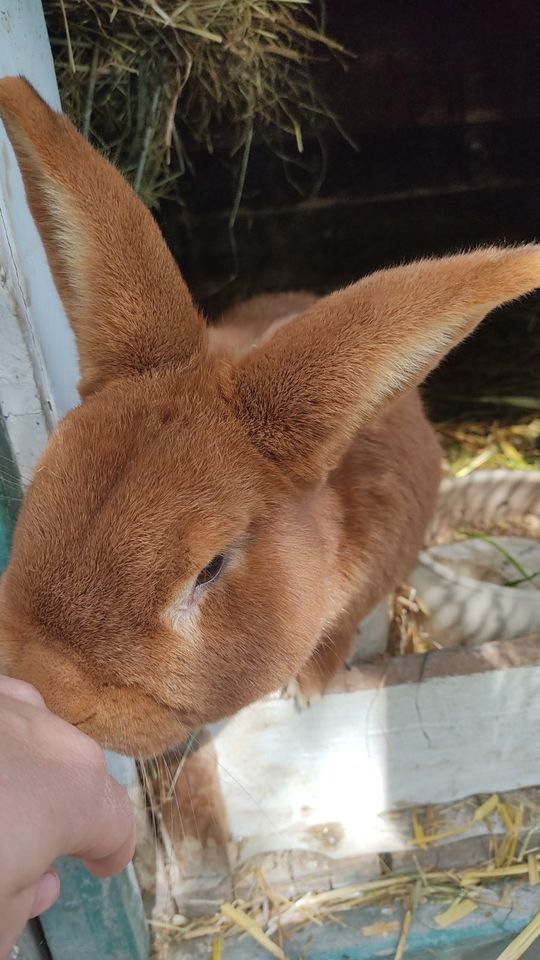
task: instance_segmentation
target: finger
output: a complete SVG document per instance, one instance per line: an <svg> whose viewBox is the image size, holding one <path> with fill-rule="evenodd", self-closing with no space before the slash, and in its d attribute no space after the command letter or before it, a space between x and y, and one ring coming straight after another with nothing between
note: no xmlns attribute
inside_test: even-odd
<svg viewBox="0 0 540 960"><path fill-rule="evenodd" d="M89 872L98 877L106 877L111 876L119 872L129 864L133 857L135 849L135 834L133 829L130 834L124 842L118 849L108 856L100 859L92 858L83 858L83 864Z"/></svg>
<svg viewBox="0 0 540 960"><path fill-rule="evenodd" d="M34 901L31 912L29 916L31 918L40 915L50 908L56 901L60 892L60 881L57 872L51 868L42 877L36 889Z"/></svg>
<svg viewBox="0 0 540 960"><path fill-rule="evenodd" d="M0 694L21 701L40 707L46 708L45 701L39 692L30 684L24 681L5 676L0 676Z"/></svg>
<svg viewBox="0 0 540 960"><path fill-rule="evenodd" d="M125 867L133 857L135 842L135 832L132 806L127 791L116 782L111 776L107 775L103 791L100 807L95 814L83 841L71 852L80 858L90 871L99 876L107 876L118 872Z"/></svg>

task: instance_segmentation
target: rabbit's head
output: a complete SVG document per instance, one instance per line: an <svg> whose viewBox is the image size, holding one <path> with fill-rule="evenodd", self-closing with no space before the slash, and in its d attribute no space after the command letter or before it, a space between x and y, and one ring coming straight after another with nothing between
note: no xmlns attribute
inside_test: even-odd
<svg viewBox="0 0 540 960"><path fill-rule="evenodd" d="M22 78L0 80L0 112L23 175L28 201L77 342L81 368L81 403L56 429L37 468L17 524L10 563L0 585L0 669L35 684L51 708L107 746L124 752L146 754L174 745L205 722L221 718L287 682L307 660L340 602L340 525L345 507L325 480L336 467L356 430L392 397L420 379L496 305L540 284L539 248L486 251L384 271L324 299L239 360L209 351L206 325L196 308L153 220L117 172L82 139L67 120L51 110Z"/></svg>

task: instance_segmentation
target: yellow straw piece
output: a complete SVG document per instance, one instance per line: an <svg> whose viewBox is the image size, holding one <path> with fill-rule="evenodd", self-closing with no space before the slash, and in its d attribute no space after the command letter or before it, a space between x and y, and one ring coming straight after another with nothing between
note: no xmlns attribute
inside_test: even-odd
<svg viewBox="0 0 540 960"><path fill-rule="evenodd" d="M320 905L345 900L351 897L359 897L364 893L368 893L376 891L381 891L387 888L403 886L417 881L417 874L393 874L377 880L364 882L354 885L334 889L315 894L310 899L311 904ZM430 873L425 876L432 880L442 881L448 877L448 873L440 871Z"/></svg>
<svg viewBox="0 0 540 960"><path fill-rule="evenodd" d="M435 916L434 921L440 928L445 928L458 922L473 912L478 908L478 904L469 899L458 899L445 911Z"/></svg>
<svg viewBox="0 0 540 960"><path fill-rule="evenodd" d="M417 846L423 849L426 849L426 843L425 834L422 826L418 820L417 815L415 810L413 810L412 815L412 823L414 835L414 840Z"/></svg>
<svg viewBox="0 0 540 960"><path fill-rule="evenodd" d="M511 835L509 841L506 859L507 864L511 865L515 859L517 844L523 821L523 810L520 805L516 810Z"/></svg>
<svg viewBox="0 0 540 960"><path fill-rule="evenodd" d="M274 943L263 931L258 924L243 911L226 902L221 907L221 913L229 919L236 925L255 940L272 955L278 960L287 960L287 959L281 948Z"/></svg>
<svg viewBox="0 0 540 960"><path fill-rule="evenodd" d="M499 439L499 445L503 453L508 459L518 461L522 459L520 454L514 445L505 439Z"/></svg>
<svg viewBox="0 0 540 960"><path fill-rule="evenodd" d="M497 794L494 794L476 809L474 816L474 821L476 822L484 820L498 809L500 805L500 801Z"/></svg>
<svg viewBox="0 0 540 960"><path fill-rule="evenodd" d="M540 912L521 932L515 939L495 960L519 960L540 935Z"/></svg>
<svg viewBox="0 0 540 960"><path fill-rule="evenodd" d="M523 860L528 850L531 838L536 831L535 826L531 826L527 832L521 844L521 847L517 858L520 863Z"/></svg>
<svg viewBox="0 0 540 960"><path fill-rule="evenodd" d="M529 884L532 886L537 885L540 881L540 874L537 856L533 854L529 854L527 858L528 867L529 873Z"/></svg>
<svg viewBox="0 0 540 960"><path fill-rule="evenodd" d="M407 909L404 916L400 935L395 955L394 960L402 960L406 946L406 944L412 921L412 910Z"/></svg>
<svg viewBox="0 0 540 960"><path fill-rule="evenodd" d="M455 472L455 477L458 478L464 477L468 475L491 459L491 457L496 453L496 447L491 446L479 452L466 466L459 469Z"/></svg>
<svg viewBox="0 0 540 960"><path fill-rule="evenodd" d="M466 886L484 879L506 878L512 876L519 876L529 873L530 868L528 863L516 864L505 867L468 870L461 877L461 885Z"/></svg>
<svg viewBox="0 0 540 960"><path fill-rule="evenodd" d="M512 832L514 824L509 808L506 804L501 803L499 806L499 813L502 820L507 831L510 833Z"/></svg>
<svg viewBox="0 0 540 960"><path fill-rule="evenodd" d="M399 921L380 921L361 928L361 932L364 937L379 937L389 935L387 934L398 932L400 929L400 925Z"/></svg>
<svg viewBox="0 0 540 960"><path fill-rule="evenodd" d="M454 827L447 830L431 834L427 834L423 832L423 828L419 825L421 831L422 829L421 842L415 838L411 842L412 844L420 846L425 849L427 846L438 843L443 840L466 833L471 829L473 823L468 823L461 826Z"/></svg>
<svg viewBox="0 0 540 960"><path fill-rule="evenodd" d="M210 960L222 960L222 947L223 941L220 939L215 939L212 944L211 955Z"/></svg>

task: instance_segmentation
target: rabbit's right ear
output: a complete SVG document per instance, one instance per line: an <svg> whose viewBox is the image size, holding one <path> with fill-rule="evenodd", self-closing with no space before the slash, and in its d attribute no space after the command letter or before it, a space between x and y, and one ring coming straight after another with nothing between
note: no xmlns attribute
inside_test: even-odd
<svg viewBox="0 0 540 960"><path fill-rule="evenodd" d="M258 449L299 483L316 484L337 466L355 432L378 414L384 404L412 386L419 384L453 346L465 338L492 309L540 286L540 246L533 245L512 249L489 248L446 258L426 260L374 274L322 300L278 330L270 340L247 355L234 372L230 400Z"/></svg>
<svg viewBox="0 0 540 960"><path fill-rule="evenodd" d="M109 380L172 362L185 364L205 348L206 326L195 310L189 292L153 218L120 175L104 158L91 148L64 116L52 110L23 78L0 79L0 113L22 173L29 207L44 243L52 274L77 340L82 376L80 392L85 395Z"/></svg>

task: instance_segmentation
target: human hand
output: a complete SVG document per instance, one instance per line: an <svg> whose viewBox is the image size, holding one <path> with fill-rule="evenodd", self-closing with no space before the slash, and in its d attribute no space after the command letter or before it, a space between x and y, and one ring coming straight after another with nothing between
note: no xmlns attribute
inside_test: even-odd
<svg viewBox="0 0 540 960"><path fill-rule="evenodd" d="M4 958L29 918L44 912L55 902L59 893L59 879L52 865L57 856L70 855L80 858L88 870L98 876L108 876L122 870L131 859L134 849L133 816L128 794L107 772L103 751L93 740L49 711L39 693L28 683L0 676L0 958Z"/></svg>

